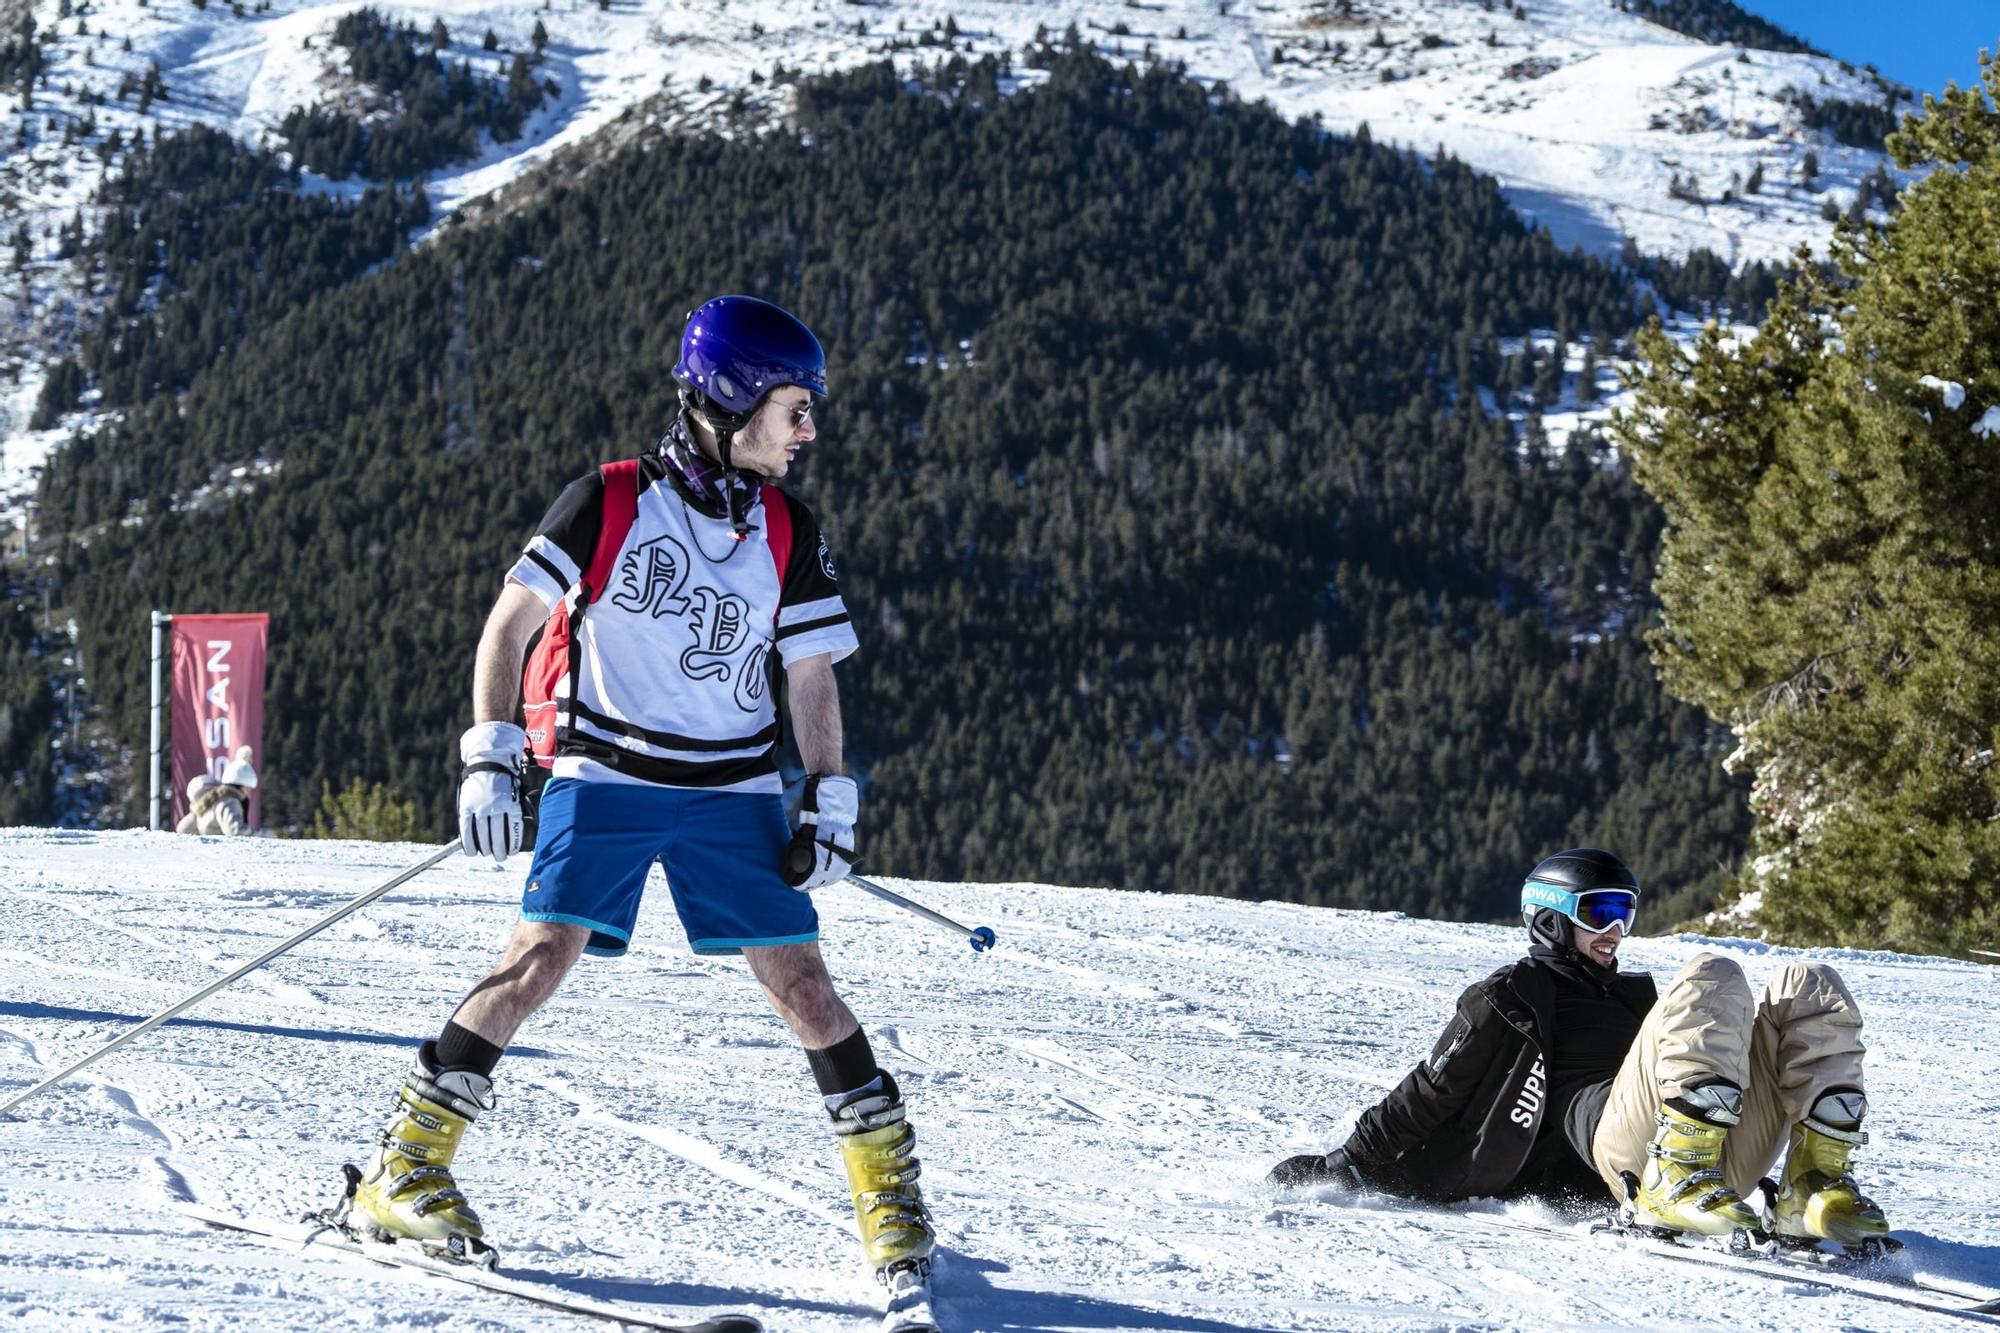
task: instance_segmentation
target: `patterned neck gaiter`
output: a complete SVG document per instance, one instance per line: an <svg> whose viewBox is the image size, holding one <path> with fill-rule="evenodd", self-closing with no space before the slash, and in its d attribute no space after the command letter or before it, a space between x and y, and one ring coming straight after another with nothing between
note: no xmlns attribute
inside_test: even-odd
<svg viewBox="0 0 2000 1333"><path fill-rule="evenodd" d="M658 447L691 506L711 517L725 517L729 514L728 498L732 489L738 493L740 503L745 509L754 497L755 482L739 470L725 467L703 454L690 435L684 418L678 415Z"/></svg>

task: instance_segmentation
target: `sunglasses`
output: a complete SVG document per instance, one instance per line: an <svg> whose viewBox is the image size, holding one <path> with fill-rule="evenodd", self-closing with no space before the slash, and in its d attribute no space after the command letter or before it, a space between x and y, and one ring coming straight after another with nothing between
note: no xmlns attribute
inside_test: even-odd
<svg viewBox="0 0 2000 1333"><path fill-rule="evenodd" d="M805 426L810 419L816 404L811 398L796 406L782 406L791 423L791 428L795 431Z"/></svg>
<svg viewBox="0 0 2000 1333"><path fill-rule="evenodd" d="M1529 881L1522 889L1523 904L1553 908L1590 934L1604 933L1616 925L1629 934L1636 919L1637 893L1624 889L1591 890L1579 893L1537 881Z"/></svg>

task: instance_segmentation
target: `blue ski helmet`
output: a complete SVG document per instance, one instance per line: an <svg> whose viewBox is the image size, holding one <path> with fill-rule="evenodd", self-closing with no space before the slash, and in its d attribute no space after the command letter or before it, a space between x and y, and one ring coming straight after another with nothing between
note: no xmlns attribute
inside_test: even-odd
<svg viewBox="0 0 2000 1333"><path fill-rule="evenodd" d="M788 384L801 386L816 396L826 395L825 356L819 341L801 321L775 304L748 296L723 295L704 302L689 314L673 375L684 387L702 394L724 413L740 417L752 411L770 390Z"/></svg>
<svg viewBox="0 0 2000 1333"><path fill-rule="evenodd" d="M1602 849L1585 847L1564 850L1542 860L1530 872L1521 889L1521 910L1532 940L1564 948L1570 943L1568 921L1576 921L1590 929L1609 928L1613 918L1622 916L1622 924L1629 930L1641 888L1634 874L1616 855ZM1589 898L1600 893L1605 901L1598 903Z"/></svg>

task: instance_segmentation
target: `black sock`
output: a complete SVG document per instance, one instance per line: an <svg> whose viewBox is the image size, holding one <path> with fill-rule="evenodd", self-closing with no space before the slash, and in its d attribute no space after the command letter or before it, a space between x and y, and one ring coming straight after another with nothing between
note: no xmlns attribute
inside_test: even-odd
<svg viewBox="0 0 2000 1333"><path fill-rule="evenodd" d="M821 1049L808 1049L806 1053L813 1075L822 1095L831 1097L862 1087L876 1077L879 1071L865 1032L858 1028L853 1034L832 1046Z"/></svg>
<svg viewBox="0 0 2000 1333"><path fill-rule="evenodd" d="M470 1069L489 1079L504 1050L454 1021L448 1021L434 1045L434 1054L438 1069Z"/></svg>

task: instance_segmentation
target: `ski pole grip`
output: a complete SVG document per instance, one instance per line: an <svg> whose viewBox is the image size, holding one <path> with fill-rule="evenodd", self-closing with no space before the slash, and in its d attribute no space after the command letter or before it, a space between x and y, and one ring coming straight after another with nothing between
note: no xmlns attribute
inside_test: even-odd
<svg viewBox="0 0 2000 1333"><path fill-rule="evenodd" d="M804 883L814 870L817 859L810 825L802 825L794 834L785 851L783 863L784 877L787 883L794 887Z"/></svg>

